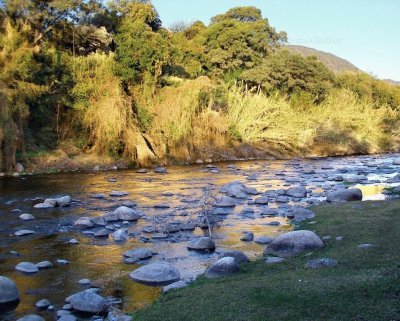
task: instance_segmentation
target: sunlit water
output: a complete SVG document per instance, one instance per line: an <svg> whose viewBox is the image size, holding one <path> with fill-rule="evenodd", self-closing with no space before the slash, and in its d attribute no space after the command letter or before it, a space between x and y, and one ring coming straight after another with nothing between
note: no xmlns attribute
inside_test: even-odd
<svg viewBox="0 0 400 321"><path fill-rule="evenodd" d="M254 187L261 193L270 190L286 189L292 186L304 185L314 194L309 197L323 201L322 187L327 188L326 184L342 184L331 180L336 175L350 176L365 174L369 179L356 186L362 188L366 200L384 199L382 191L387 184L383 181L396 175L399 167L390 164L400 155L382 155L384 156L335 158L308 160L276 161L248 161L235 163L236 169L229 168L227 163L216 164L221 173L211 173L204 165L171 167L166 174L147 173L141 174L131 171L98 172L94 173L71 173L13 178L0 178L0 275L12 278L20 289L21 301L16 310L2 316L8 321L28 313L39 313L49 319L55 318L53 313L35 311L34 305L39 299L48 298L57 310L62 307L66 297L85 288L77 284L80 279L89 278L95 286L102 287L102 295L121 299L122 303L118 307L127 312L136 310L152 302L160 294L160 289L138 284L130 280L127 275L139 265L129 265L122 262L124 252L135 247L148 247L158 253L150 261L165 260L172 263L180 270L182 278L189 279L201 274L217 258L218 254L199 254L187 250L187 240L194 235L204 235L206 231L199 228L192 232L180 232L171 236L166 241L160 240L144 243L140 237L147 236L141 232L143 227L152 225L153 219L188 222L197 218L199 203L206 187L217 192L223 184L233 181L240 181L249 187ZM289 206L307 206L305 200L285 204L253 205L251 201L258 196L253 196L248 200L241 200L230 214L222 217L213 232L218 250L229 249L243 250L252 260L261 256L264 246L239 240L244 231L252 231L257 236L275 236L292 228L285 217L262 217L259 213L268 208L276 208L284 210ZM101 240L72 229L73 220L83 216L99 216L118 207L124 200L131 200L138 204L135 210L145 213L145 217L125 227L134 235L125 243L116 243L110 238ZM33 205L44 199L63 195L68 195L81 202L70 207L47 210L34 209ZM36 263L47 259L53 263L54 267L30 276L15 271L15 265L23 261ZM21 213L11 212L15 209L34 215L36 220L25 222L18 218ZM17 237L13 233L19 229L31 229L37 233L31 236ZM126 191L128 196L120 198L109 197L108 193L113 190ZM107 198L100 200L89 197L97 193L105 193ZM252 207L255 214L242 214L243 207ZM70 265L57 265L56 259L70 260ZM154 209L155 204L169 204L169 209ZM71 245L66 242L75 237L81 244ZM305 174L304 169L314 169L316 174ZM273 221L279 222L279 226L267 225ZM17 251L21 256L12 255L9 251ZM174 194L166 197L165 192Z"/></svg>

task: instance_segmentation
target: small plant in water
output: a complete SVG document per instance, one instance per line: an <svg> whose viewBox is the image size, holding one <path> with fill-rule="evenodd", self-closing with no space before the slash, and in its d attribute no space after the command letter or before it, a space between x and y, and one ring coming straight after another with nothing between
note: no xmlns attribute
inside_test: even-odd
<svg viewBox="0 0 400 321"><path fill-rule="evenodd" d="M209 237L213 238L212 237L212 227L213 219L212 221L213 211L213 205L218 202L219 196L219 192L212 192L209 187L206 187L203 192L203 196L200 202L200 208L198 213L198 217L200 221L206 223L207 225Z"/></svg>

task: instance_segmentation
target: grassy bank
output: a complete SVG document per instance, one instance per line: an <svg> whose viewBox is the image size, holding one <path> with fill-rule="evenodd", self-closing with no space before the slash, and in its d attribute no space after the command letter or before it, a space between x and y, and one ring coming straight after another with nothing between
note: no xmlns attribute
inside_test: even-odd
<svg viewBox="0 0 400 321"><path fill-rule="evenodd" d="M326 205L316 208L317 216L313 225L306 223L300 228L315 230L319 236L331 235L333 239L326 242L326 247L320 252L304 255L290 260L280 265L268 266L262 260L242 265L242 271L239 276L210 280L202 278L187 288L175 291L162 296L156 303L134 314L132 320L186 320L277 320L281 321L286 320L364 320L400 320L400 268L399 261L400 201L380 202L351 203L342 205ZM338 260L338 266L314 270L305 270L304 265L309 259L326 257ZM374 247L366 250L358 249L357 245L370 242ZM343 241L336 241L335 236L343 236Z"/></svg>

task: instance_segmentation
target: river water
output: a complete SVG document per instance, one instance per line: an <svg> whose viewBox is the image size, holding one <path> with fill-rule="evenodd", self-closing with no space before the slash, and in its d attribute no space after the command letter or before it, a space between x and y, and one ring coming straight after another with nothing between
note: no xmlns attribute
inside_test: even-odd
<svg viewBox="0 0 400 321"><path fill-rule="evenodd" d="M172 233L165 239L152 239L151 235L141 232L144 227L154 225L154 217L161 221L173 224L195 222L198 218L201 200L206 190L219 191L222 185L234 181L240 181L248 187L255 187L260 194L268 191L285 190L292 186L305 186L309 195L303 199L291 199L284 203L272 203L260 206L252 203L257 196L252 196L245 200L237 200L237 206L219 220L212 231L218 251L225 249L236 249L244 251L252 260L261 256L264 246L251 242L243 242L239 240L244 231L251 231L257 236L274 237L292 228L284 214L293 206L307 206L324 200L326 191L344 184L333 179L339 175L343 176L346 186L349 180L364 191L364 200L384 199L383 188L388 185L385 181L395 176L400 167L392 164L400 155L386 155L276 161L243 161L232 164L224 163L214 164L217 168L208 168L204 165L197 165L169 167L167 174L141 173L131 170L85 173L65 173L35 176L7 177L0 178L0 275L8 277L15 281L20 291L21 301L16 309L0 315L0 319L13 320L25 314L34 313L40 314L47 319L54 319L54 312L37 311L34 306L37 301L46 298L58 309L62 307L66 297L86 288L78 284L79 279L89 278L93 286L101 287L103 296L121 300L117 307L126 312L134 311L154 301L162 289L138 284L129 279L129 273L140 266L123 263L123 253L129 249L141 247L151 248L156 254L149 262L164 260L176 265L183 279L190 280L201 274L218 257L218 253L202 254L188 251L186 247L190 238L208 233L198 226L193 232L183 231ZM92 234L77 230L72 227L74 221L83 216L96 217L113 210L129 199L136 204L135 210L145 215L135 223L123 226L129 230L131 237L125 243L115 243L111 237L107 239L96 239ZM49 209L34 209L34 205L46 199L69 194L77 202L68 207ZM15 265L23 261L35 263L46 260L52 261L54 267L29 275L15 271ZM13 234L20 229L27 229L35 231L33 235L18 237ZM127 195L123 197L108 197L111 190L126 191ZM18 217L22 213L30 213L36 218L31 221L23 221ZM104 192L105 199L94 199L91 195ZM67 243L73 237L81 243L74 245ZM69 260L67 265L57 264L58 259ZM120 222L110 228L120 228Z"/></svg>

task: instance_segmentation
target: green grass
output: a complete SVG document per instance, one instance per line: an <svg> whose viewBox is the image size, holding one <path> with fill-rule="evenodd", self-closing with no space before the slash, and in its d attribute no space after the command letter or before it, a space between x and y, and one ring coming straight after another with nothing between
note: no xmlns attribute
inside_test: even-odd
<svg viewBox="0 0 400 321"><path fill-rule="evenodd" d="M305 222L300 228L314 230L321 236L329 235L333 237L320 252L310 253L291 259L280 265L268 266L262 260L242 265L242 271L238 276L210 280L201 278L186 289L177 290L161 296L159 300L152 305L133 314L133 320L161 320L165 321L180 320L236 320L290 321L297 320L338 320L342 321L353 320L365 321L400 320L400 201L390 201L386 202L361 202L362 209L352 208L357 202L340 205L326 205L316 208L316 224L310 225ZM338 260L338 266L314 270L306 270L303 265L310 259L325 257ZM374 247L367 250L358 249L357 244L372 243ZM343 236L343 241L336 241L335 236Z"/></svg>

